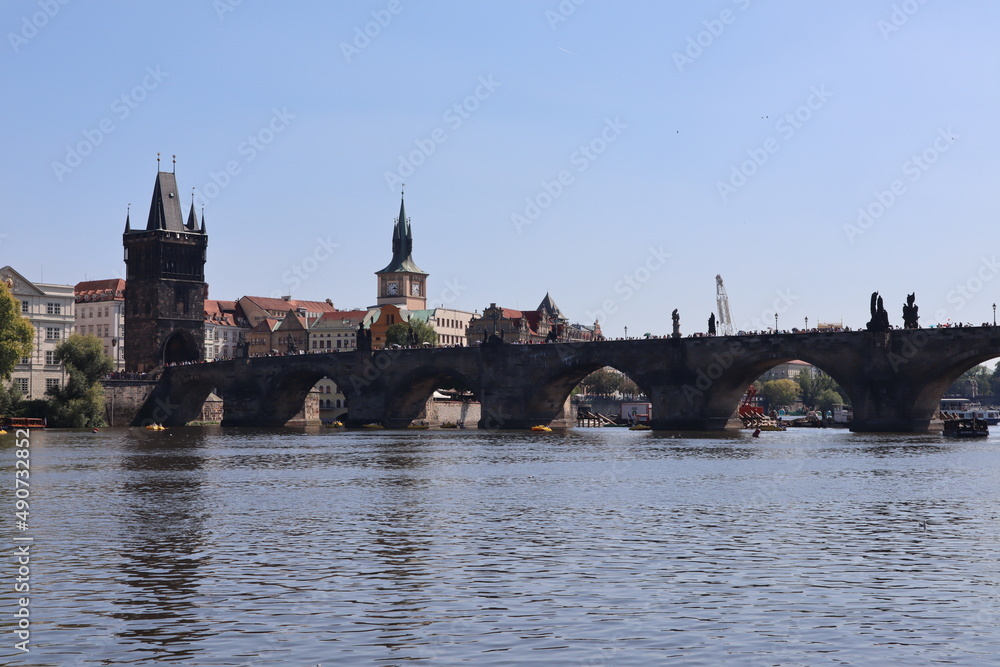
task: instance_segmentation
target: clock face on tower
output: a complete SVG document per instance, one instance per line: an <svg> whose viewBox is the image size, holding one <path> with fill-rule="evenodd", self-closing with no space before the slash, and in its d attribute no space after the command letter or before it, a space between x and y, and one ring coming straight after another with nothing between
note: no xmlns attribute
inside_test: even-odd
<svg viewBox="0 0 1000 667"><path fill-rule="evenodd" d="M399 288L399 282L388 282L386 286L386 291L388 295L394 295L398 294Z"/></svg>
<svg viewBox="0 0 1000 667"><path fill-rule="evenodd" d="M419 296L420 294L420 284L415 282L411 284L411 294L414 296Z"/></svg>

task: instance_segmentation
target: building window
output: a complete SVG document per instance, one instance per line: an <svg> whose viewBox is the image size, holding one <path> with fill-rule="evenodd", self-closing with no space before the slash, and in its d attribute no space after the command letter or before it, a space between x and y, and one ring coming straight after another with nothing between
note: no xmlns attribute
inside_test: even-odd
<svg viewBox="0 0 1000 667"><path fill-rule="evenodd" d="M61 315L61 304L57 303L49 302L46 307L46 314L51 315Z"/></svg>
<svg viewBox="0 0 1000 667"><path fill-rule="evenodd" d="M15 381L17 387L23 395L27 395L29 390L29 383L28 378L16 378Z"/></svg>
<svg viewBox="0 0 1000 667"><path fill-rule="evenodd" d="M20 359L20 363L23 364L29 364L30 362L30 358L28 357L23 357Z"/></svg>
<svg viewBox="0 0 1000 667"><path fill-rule="evenodd" d="M45 363L48 365L55 365L55 352L52 350L47 350L45 353Z"/></svg>
<svg viewBox="0 0 1000 667"><path fill-rule="evenodd" d="M57 388L59 387L59 379L55 378L46 378L46 390Z"/></svg>
<svg viewBox="0 0 1000 667"><path fill-rule="evenodd" d="M24 313L29 313L29 302L27 301L22 300L21 303L21 312Z"/></svg>
<svg viewBox="0 0 1000 667"><path fill-rule="evenodd" d="M57 340L61 339L61 329L57 327L46 327L46 340Z"/></svg>

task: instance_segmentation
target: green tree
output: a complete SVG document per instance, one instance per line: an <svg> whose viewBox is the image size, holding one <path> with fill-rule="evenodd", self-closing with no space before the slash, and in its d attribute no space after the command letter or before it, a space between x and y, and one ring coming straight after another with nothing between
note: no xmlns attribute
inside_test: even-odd
<svg viewBox="0 0 1000 667"><path fill-rule="evenodd" d="M593 372L581 381L580 385L587 394L610 396L615 394L623 389L623 375L614 370L606 367Z"/></svg>
<svg viewBox="0 0 1000 667"><path fill-rule="evenodd" d="M437 334L429 323L421 320L411 319L409 323L418 344L422 344L426 343L433 345L437 345Z"/></svg>
<svg viewBox="0 0 1000 667"><path fill-rule="evenodd" d="M405 346L409 344L410 327L405 324L401 323L390 324L386 331L386 346L395 345Z"/></svg>
<svg viewBox="0 0 1000 667"><path fill-rule="evenodd" d="M21 358L31 355L34 330L29 321L21 313L21 302L13 296L8 285L0 280L0 381L9 379L14 368Z"/></svg>
<svg viewBox="0 0 1000 667"><path fill-rule="evenodd" d="M946 390L946 394L969 396L969 397L993 393L993 386L992 381L996 374L996 371L991 373L987 367L978 364L964 373Z"/></svg>
<svg viewBox="0 0 1000 667"><path fill-rule="evenodd" d="M8 383L0 382L0 415L5 416L18 416L23 403L23 395L19 388L12 382Z"/></svg>
<svg viewBox="0 0 1000 667"><path fill-rule="evenodd" d="M792 380L786 379L781 379L764 382L759 391L762 398L766 401L769 409L775 409L785 406L789 406L799 398L801 391L798 383Z"/></svg>
<svg viewBox="0 0 1000 667"><path fill-rule="evenodd" d="M843 403L841 396L835 389L825 389L816 397L814 405L815 409L823 411L824 413L831 410L834 405Z"/></svg>
<svg viewBox="0 0 1000 667"><path fill-rule="evenodd" d="M397 323L389 326L386 331L386 346L394 344L402 346L408 346L412 344L414 337L417 345L427 343L434 345L437 341L437 335L432 326L427 322L415 319L411 319L408 323Z"/></svg>
<svg viewBox="0 0 1000 667"><path fill-rule="evenodd" d="M831 377L825 373L817 370L815 373L807 372L802 372L797 376L796 381L800 388L800 397L804 406L811 407L815 407L820 394L827 390L832 390L837 391L839 387Z"/></svg>
<svg viewBox="0 0 1000 667"><path fill-rule="evenodd" d="M50 397L53 426L75 428L104 426L105 403L103 388L100 382L101 378L114 369L114 361L104 353L102 341L93 335L73 334L55 349L56 361L65 365L69 378L65 386L52 388L46 392Z"/></svg>

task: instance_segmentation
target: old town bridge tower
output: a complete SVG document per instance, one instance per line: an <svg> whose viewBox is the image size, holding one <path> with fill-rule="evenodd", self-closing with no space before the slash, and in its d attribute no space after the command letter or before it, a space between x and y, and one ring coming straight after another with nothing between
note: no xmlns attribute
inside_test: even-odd
<svg viewBox="0 0 1000 667"><path fill-rule="evenodd" d="M146 228L133 230L127 217L123 238L126 273L125 308L125 346L124 353L126 370L145 372L167 363L202 360L204 356L204 301L207 288L204 279L204 266L206 259L207 235L203 216L199 225L193 202L186 223L183 218L175 174L159 171L156 178Z"/></svg>

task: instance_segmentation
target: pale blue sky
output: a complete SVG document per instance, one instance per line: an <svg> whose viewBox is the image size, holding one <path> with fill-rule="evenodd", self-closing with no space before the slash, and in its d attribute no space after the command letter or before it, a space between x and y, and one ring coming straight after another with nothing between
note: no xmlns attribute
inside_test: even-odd
<svg viewBox="0 0 1000 667"><path fill-rule="evenodd" d="M391 227L399 205L399 162L418 163L405 177L416 264L430 273L430 304L480 310L490 303L533 309L548 290L569 318L587 323L597 316L608 335L667 333L672 309L679 308L684 333L702 329L715 306L715 274L725 278L735 321L754 328L772 326L776 303L781 329L828 320L863 326L871 291L880 290L895 324L907 293L915 290L925 325L940 319L985 322L1000 294L994 221L998 207L1000 5L984 1L648 2L346 2L180 1L167 3L36 0L0 4L3 103L0 260L36 280L67 283L121 275L121 231L130 201L134 223L144 224L156 170L155 154L175 155L185 214L195 186L205 203L210 242L206 272L213 299L288 293L349 308L375 303L375 272L390 259ZM211 183L228 166L235 172L221 189ZM859 207L875 214L858 225ZM89 153L77 162L66 147ZM366 27L375 37L354 40Z"/></svg>

